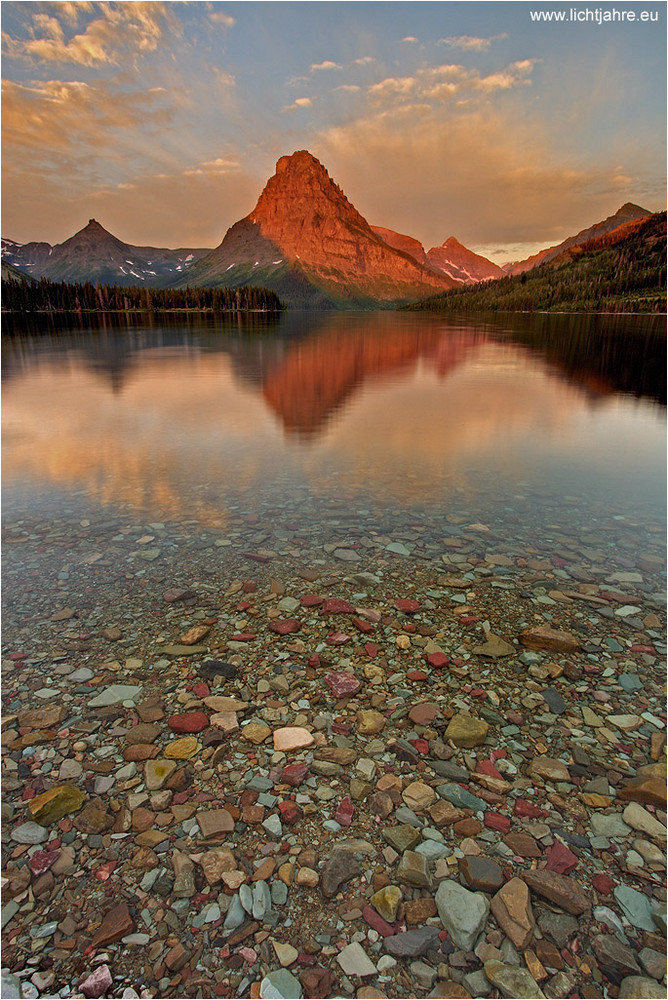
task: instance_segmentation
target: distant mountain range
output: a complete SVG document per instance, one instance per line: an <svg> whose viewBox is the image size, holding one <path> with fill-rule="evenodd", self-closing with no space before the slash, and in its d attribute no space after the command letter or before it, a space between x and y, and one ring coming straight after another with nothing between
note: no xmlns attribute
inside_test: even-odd
<svg viewBox="0 0 668 1000"><path fill-rule="evenodd" d="M122 242L93 219L71 238L55 246L42 242L19 243L2 239L3 276L13 276L12 267L25 274L60 281L160 287L238 287L245 284L262 285L276 292L289 307L359 307L411 302L452 289L529 270L573 248L651 214L630 202L608 219L523 261L502 268L468 249L452 237L427 252L417 239L368 223L329 176L323 165L305 150L280 158L252 213L232 226L216 249L138 247Z"/></svg>

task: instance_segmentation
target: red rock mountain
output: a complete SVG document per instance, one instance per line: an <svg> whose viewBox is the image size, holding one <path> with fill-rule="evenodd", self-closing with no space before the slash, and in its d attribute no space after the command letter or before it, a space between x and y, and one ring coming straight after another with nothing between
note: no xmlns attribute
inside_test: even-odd
<svg viewBox="0 0 668 1000"><path fill-rule="evenodd" d="M308 152L303 150L280 158L253 211L229 230L219 246L191 268L181 284L234 286L250 282L272 288L290 305L361 305L414 300L455 286L452 279L420 264L410 254L383 241L332 180L321 163Z"/></svg>
<svg viewBox="0 0 668 1000"><path fill-rule="evenodd" d="M520 274L561 255L569 249L606 235L623 225L643 219L652 214L647 210L632 203L625 203L615 214L567 239L559 244L542 250L523 261L512 263L504 266L505 274Z"/></svg>
<svg viewBox="0 0 668 1000"><path fill-rule="evenodd" d="M464 246L454 237L450 237L441 246L430 249L426 255L428 263L456 280L466 284L503 277L505 273L503 269L483 256L476 254Z"/></svg>

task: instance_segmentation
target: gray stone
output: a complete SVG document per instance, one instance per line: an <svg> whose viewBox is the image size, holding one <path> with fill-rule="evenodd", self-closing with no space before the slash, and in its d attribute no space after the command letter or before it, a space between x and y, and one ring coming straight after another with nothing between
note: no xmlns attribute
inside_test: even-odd
<svg viewBox="0 0 668 1000"><path fill-rule="evenodd" d="M469 773L467 769L449 760L436 760L430 759L426 761L428 765L438 775L456 782L462 781L467 782L469 779Z"/></svg>
<svg viewBox="0 0 668 1000"><path fill-rule="evenodd" d="M11 839L20 844L26 844L33 845L43 843L48 839L49 833L46 828L32 821L27 821L14 829L11 834Z"/></svg>
<svg viewBox="0 0 668 1000"><path fill-rule="evenodd" d="M593 812L590 817L590 827L594 836L598 837L613 838L619 838L627 836L631 831L631 827L626 824L623 819L621 813L609 813L605 814L601 813Z"/></svg>
<svg viewBox="0 0 668 1000"><path fill-rule="evenodd" d="M655 979L660 980L665 976L667 968L667 963L666 954L655 950L651 948L645 947L640 952L638 957L643 968L649 975Z"/></svg>
<svg viewBox="0 0 668 1000"><path fill-rule="evenodd" d="M615 888L613 893L624 914L632 926L651 932L657 930L653 917L654 912L647 897L627 885L620 885Z"/></svg>
<svg viewBox="0 0 668 1000"><path fill-rule="evenodd" d="M5 1000L20 1000L23 995L21 989L21 981L9 971L10 970L5 968L1 970L0 987L0 996Z"/></svg>
<svg viewBox="0 0 668 1000"><path fill-rule="evenodd" d="M224 931L229 933L239 927L246 919L246 912L241 902L239 894L237 894L233 897L223 925Z"/></svg>
<svg viewBox="0 0 668 1000"><path fill-rule="evenodd" d="M406 850L403 854L398 866L396 874L396 879L400 882L405 882L414 886L429 888L432 883L427 857L423 854L416 851ZM435 845L439 847L443 845Z"/></svg>
<svg viewBox="0 0 668 1000"><path fill-rule="evenodd" d="M654 980L640 976L629 976L622 980L618 994L619 1000L665 1000L666 996L666 989Z"/></svg>
<svg viewBox="0 0 668 1000"><path fill-rule="evenodd" d="M550 687L542 691L541 694L552 714L561 715L566 711L566 704L560 694L554 688Z"/></svg>
<svg viewBox="0 0 668 1000"><path fill-rule="evenodd" d="M97 695L88 703L90 708L105 707L115 705L127 701L136 701L140 695L142 690L140 686L135 685L113 684L102 691Z"/></svg>
<svg viewBox="0 0 668 1000"><path fill-rule="evenodd" d="M425 926L384 938L383 942L386 952L397 958L415 958L423 956L429 948L438 946L438 928L430 926Z"/></svg>
<svg viewBox="0 0 668 1000"><path fill-rule="evenodd" d="M628 975L641 972L634 953L627 945L621 943L615 936L601 934L595 936L592 941L593 949L600 966L607 976L615 983L620 983L622 979Z"/></svg>
<svg viewBox="0 0 668 1000"><path fill-rule="evenodd" d="M343 948L337 957L337 960L346 975L364 977L376 975L377 971L376 967L358 942L354 942Z"/></svg>
<svg viewBox="0 0 668 1000"><path fill-rule="evenodd" d="M489 900L481 893L471 892L453 880L444 880L440 885L435 897L440 919L456 946L467 951L473 950L477 939L485 924L490 910Z"/></svg>
<svg viewBox="0 0 668 1000"><path fill-rule="evenodd" d="M538 917L538 922L541 932L555 943L559 949L563 948L576 933L579 926L578 921L573 917L567 914L556 913L546 910L542 910Z"/></svg>
<svg viewBox="0 0 668 1000"><path fill-rule="evenodd" d="M565 971L560 971L550 978L547 982L544 987L545 996L551 1000L562 1000L572 994L575 987L575 977Z"/></svg>
<svg viewBox="0 0 668 1000"><path fill-rule="evenodd" d="M488 807L484 801L456 784L447 784L445 785L439 785L436 790L439 796L447 801L460 808L469 808L475 811L480 811L484 812Z"/></svg>
<svg viewBox="0 0 668 1000"><path fill-rule="evenodd" d="M437 977L437 970L423 962L416 961L410 964L410 972L412 977L422 989L428 989L432 987Z"/></svg>
<svg viewBox="0 0 668 1000"><path fill-rule="evenodd" d="M259 880L254 884L252 892L252 915L255 920L262 921L266 913L271 907L271 896L268 884L264 880Z"/></svg>
<svg viewBox="0 0 668 1000"><path fill-rule="evenodd" d="M262 979L260 986L260 997L264 1000L299 1000L302 996L302 989L300 981L286 969L281 968L270 973Z"/></svg>
<svg viewBox="0 0 668 1000"><path fill-rule="evenodd" d="M514 967L494 960L483 963L486 977L502 992L503 996L517 1000L545 1000L545 995L536 982L526 969Z"/></svg>
<svg viewBox="0 0 668 1000"><path fill-rule="evenodd" d="M321 889L326 898L332 898L338 891L340 886L357 875L361 874L362 866L350 851L336 850L327 860L321 872Z"/></svg>

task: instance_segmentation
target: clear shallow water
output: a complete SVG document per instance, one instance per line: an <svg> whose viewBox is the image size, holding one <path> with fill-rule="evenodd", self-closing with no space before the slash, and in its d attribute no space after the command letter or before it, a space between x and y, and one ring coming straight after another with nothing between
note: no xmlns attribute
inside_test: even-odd
<svg viewBox="0 0 668 1000"><path fill-rule="evenodd" d="M166 318L117 323L106 321L96 328L50 327L15 333L3 343L3 505L6 519L73 512L80 518L111 509L132 512L146 521L183 521L224 532L232 516L262 512L276 528L337 530L337 512L360 510L381 534L401 516L438 527L449 514L491 522L512 534L514 523L530 520L536 538L558 518L563 529L571 518L588 531L604 518L625 519L640 525L663 526L665 501L665 340L663 319L647 317L512 316L455 320L420 314L285 315L277 321Z"/></svg>

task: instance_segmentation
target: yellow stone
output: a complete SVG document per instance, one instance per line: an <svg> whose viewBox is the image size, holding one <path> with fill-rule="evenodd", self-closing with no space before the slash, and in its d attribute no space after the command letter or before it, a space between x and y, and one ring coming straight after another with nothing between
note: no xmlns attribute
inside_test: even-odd
<svg viewBox="0 0 668 1000"><path fill-rule="evenodd" d="M524 956L528 971L536 982L540 982L549 977L547 972L535 953L534 951L528 950L524 952Z"/></svg>
<svg viewBox="0 0 668 1000"><path fill-rule="evenodd" d="M29 801L29 811L32 820L42 825L53 823L69 813L78 811L82 806L86 798L84 792L72 786L66 785L61 785L48 790Z"/></svg>
<svg viewBox="0 0 668 1000"><path fill-rule="evenodd" d="M580 797L584 804L592 808L605 808L611 804L611 798L597 793L582 793Z"/></svg>
<svg viewBox="0 0 668 1000"><path fill-rule="evenodd" d="M382 714L375 710L369 709L356 712L356 729L359 734L364 735L372 735L378 733L384 728L386 720Z"/></svg>
<svg viewBox="0 0 668 1000"><path fill-rule="evenodd" d="M265 725L251 722L241 729L241 737L246 740L258 745L265 741L271 734L271 729Z"/></svg>
<svg viewBox="0 0 668 1000"><path fill-rule="evenodd" d="M179 641L184 645L193 645L195 644L208 635L211 630L211 626L200 625L198 626L194 626L182 635L180 637Z"/></svg>
<svg viewBox="0 0 668 1000"><path fill-rule="evenodd" d="M186 736L170 743L166 748L164 752L166 758L171 759L185 760L190 758L197 754L200 748L200 744L194 736Z"/></svg>

